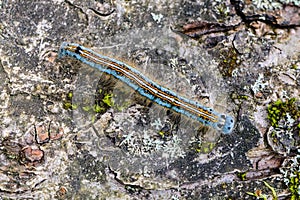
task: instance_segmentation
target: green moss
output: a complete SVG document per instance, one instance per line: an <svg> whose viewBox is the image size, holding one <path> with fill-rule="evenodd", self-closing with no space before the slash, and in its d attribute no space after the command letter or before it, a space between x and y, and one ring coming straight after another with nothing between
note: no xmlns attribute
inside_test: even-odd
<svg viewBox="0 0 300 200"><path fill-rule="evenodd" d="M241 95L236 93L232 93L231 95L231 99L244 100L248 100L249 98L249 97L245 95Z"/></svg>
<svg viewBox="0 0 300 200"><path fill-rule="evenodd" d="M297 65L296 64L292 64L291 67L291 69L297 70Z"/></svg>
<svg viewBox="0 0 300 200"><path fill-rule="evenodd" d="M66 109L66 110L71 109L72 105L71 102L64 102L63 104L63 108Z"/></svg>
<svg viewBox="0 0 300 200"><path fill-rule="evenodd" d="M67 110L74 110L78 108L78 106L74 104L73 104L70 102L69 101L65 101L63 104L63 108Z"/></svg>
<svg viewBox="0 0 300 200"><path fill-rule="evenodd" d="M113 106L114 106L114 100L113 98L114 94L110 91L105 91L101 89L99 89L98 92L98 94L96 98L95 104L93 106L93 111L97 113L102 113L107 112L105 111Z"/></svg>
<svg viewBox="0 0 300 200"><path fill-rule="evenodd" d="M267 109L268 115L268 119L269 119L272 126L274 127L278 127L278 122L282 119L283 119L287 116L287 112L293 119L298 119L300 116L300 111L298 107L295 102L296 102L296 98L292 98L284 102L280 100L278 100L275 102L269 105Z"/></svg>
<svg viewBox="0 0 300 200"><path fill-rule="evenodd" d="M127 109L131 104L132 106L133 99L132 101L129 97L128 99L124 99L123 101L118 101L114 102L113 106L114 108L115 109L120 112L120 111L124 111L122 110Z"/></svg>
<svg viewBox="0 0 300 200"><path fill-rule="evenodd" d="M104 98L102 100L107 106L112 107L113 105L113 98L112 100L113 94L105 94Z"/></svg>
<svg viewBox="0 0 300 200"><path fill-rule="evenodd" d="M279 143L281 139L280 134L284 134L288 132L292 134L292 135L288 135L289 139L292 136L291 141L290 139L292 145L288 146L289 149L296 148L299 146L299 142L298 138L300 134L300 123L296 121L300 118L300 109L299 102L297 102L296 98L292 98L284 102L279 100L269 105L267 109L268 113L268 117L272 126L277 127L280 131L275 128L271 134L274 143ZM299 181L300 177L300 173L298 169L298 163L297 158L293 165L288 168L288 173L283 171L282 173L284 174L286 180L288 180L286 183L290 191L292 200L300 199L300 185ZM282 123L284 125L282 128ZM298 134L298 136L295 135Z"/></svg>
<svg viewBox="0 0 300 200"><path fill-rule="evenodd" d="M63 103L63 108L67 110L74 110L78 108L78 105L76 105L72 103L73 93L72 91L71 91L67 93L66 98Z"/></svg>
<svg viewBox="0 0 300 200"><path fill-rule="evenodd" d="M97 104L95 104L93 108L94 108L94 112L99 113L103 112L105 109L105 108Z"/></svg>
<svg viewBox="0 0 300 200"><path fill-rule="evenodd" d="M68 99L72 99L73 95L73 92L69 92L67 95Z"/></svg>
<svg viewBox="0 0 300 200"><path fill-rule="evenodd" d="M94 114L91 118L92 123L94 123L96 120L96 116Z"/></svg>
<svg viewBox="0 0 300 200"><path fill-rule="evenodd" d="M296 200L300 199L300 182L299 184L300 176L300 172L298 171L294 171L293 175L291 176L290 176L289 180L289 184L288 186L291 193L291 200Z"/></svg>
<svg viewBox="0 0 300 200"><path fill-rule="evenodd" d="M237 172L237 177L241 179L240 180L244 181L248 180L246 178L247 172L239 172L238 174Z"/></svg>
<svg viewBox="0 0 300 200"><path fill-rule="evenodd" d="M193 144L192 149L193 150L197 152L198 153L202 152L201 151L201 143L195 144L197 143Z"/></svg>
<svg viewBox="0 0 300 200"><path fill-rule="evenodd" d="M240 60L238 53L236 52L234 48L228 48L230 49L223 50L220 54L221 59L222 59L218 66L223 76L226 76L231 77L234 70L235 69L240 66L241 63Z"/></svg>
<svg viewBox="0 0 300 200"><path fill-rule="evenodd" d="M82 108L85 112L89 112L92 108L89 106L83 106Z"/></svg>
<svg viewBox="0 0 300 200"><path fill-rule="evenodd" d="M92 121L96 119L96 116L93 116L96 114L101 113L99 114L106 112L106 110L114 105L113 98L113 94L109 92L105 92L101 89L98 89L98 96L95 98L97 99L94 104L95 105L90 105L90 102L82 102L77 105L73 103L72 98L73 100L74 95L72 91L68 92L65 97L65 99L63 103L63 108L67 110L74 110L78 108L80 108L85 112L90 115L92 115Z"/></svg>
<svg viewBox="0 0 300 200"><path fill-rule="evenodd" d="M165 132L163 131L159 131L158 133L161 137L162 138L166 137L165 136Z"/></svg>
<svg viewBox="0 0 300 200"><path fill-rule="evenodd" d="M212 142L206 142L196 141L192 143L192 145L191 149L198 153L207 153L211 152L213 148L214 148L216 144Z"/></svg>

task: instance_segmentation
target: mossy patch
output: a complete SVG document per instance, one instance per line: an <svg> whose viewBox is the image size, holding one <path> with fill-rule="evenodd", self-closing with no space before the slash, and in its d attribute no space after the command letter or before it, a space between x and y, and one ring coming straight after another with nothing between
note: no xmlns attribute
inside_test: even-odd
<svg viewBox="0 0 300 200"><path fill-rule="evenodd" d="M66 97L64 101L63 102L63 108L67 110L74 110L78 108L78 105L74 104L72 101L73 95L73 91L69 91L66 95Z"/></svg>
<svg viewBox="0 0 300 200"><path fill-rule="evenodd" d="M240 66L241 62L239 55L234 48L228 48L230 49L223 50L220 54L221 59L222 59L219 64L218 67L219 68L222 75L226 77L231 77L234 70Z"/></svg>
<svg viewBox="0 0 300 200"><path fill-rule="evenodd" d="M278 128L279 121L286 118L288 113L294 120L295 120L299 118L300 116L300 111L299 107L296 103L296 98L292 98L284 102L282 100L278 100L275 102L269 105L267 109L268 115L268 119L269 119L272 126L276 128L277 126ZM297 127L300 127L300 124L297 124Z"/></svg>
<svg viewBox="0 0 300 200"><path fill-rule="evenodd" d="M246 178L247 172L239 172L238 171L237 176L241 181L245 181L248 179Z"/></svg>
<svg viewBox="0 0 300 200"><path fill-rule="evenodd" d="M191 149L198 153L208 153L212 151L216 144L217 143L209 142L203 142L200 140L201 141L196 141L191 144L191 146L192 144Z"/></svg>
<svg viewBox="0 0 300 200"><path fill-rule="evenodd" d="M90 102L82 102L74 103L73 99L74 95L72 91L71 91L67 93L64 101L63 102L63 108L67 110L74 110L79 109L83 112L87 114L92 116L92 121L96 120L96 115L105 113L106 111L114 105L114 101L113 97L114 95L110 92L109 92L102 90L98 90L96 96L94 104L90 104Z"/></svg>
<svg viewBox="0 0 300 200"><path fill-rule="evenodd" d="M271 136L273 142L273 146L279 144L283 145L285 149L288 149L287 153L292 151L297 155L292 159L290 159L290 164L286 166L280 170L284 176L284 181L288 187L291 194L290 199L295 200L300 198L300 185L299 181L300 177L299 164L300 151L295 152L295 150L299 148L300 125L299 119L300 117L300 109L299 102L296 98L292 98L285 101L279 100L269 105L267 109L268 114L268 118L271 124L274 128L272 129Z"/></svg>
<svg viewBox="0 0 300 200"><path fill-rule="evenodd" d="M300 199L300 181L299 183L300 177L300 171L294 171L293 176L292 174L289 178L289 182L288 186L291 193L291 200L295 200Z"/></svg>
<svg viewBox="0 0 300 200"><path fill-rule="evenodd" d="M296 156L292 158L288 158L283 165L283 166L280 170L284 177L284 181L287 186L288 187L290 192L290 196L289 199L293 200L300 199L300 173L299 169L300 157L300 151L298 148L297 154Z"/></svg>

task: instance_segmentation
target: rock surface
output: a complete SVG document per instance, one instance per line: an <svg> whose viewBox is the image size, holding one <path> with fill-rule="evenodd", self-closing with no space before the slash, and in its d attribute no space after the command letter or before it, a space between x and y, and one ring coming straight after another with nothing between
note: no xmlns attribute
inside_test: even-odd
<svg viewBox="0 0 300 200"><path fill-rule="evenodd" d="M88 0L16 1L0 1L0 135L0 199L256 199L256 197L272 199L299 199L300 125L300 17L299 1L288 0L276 1L197 1L165 0L119 1ZM235 118L236 124L232 134L225 135L166 109L144 98L123 83L73 59L57 57L60 44L65 41L75 42L134 66L143 74L160 84L182 95Z"/></svg>

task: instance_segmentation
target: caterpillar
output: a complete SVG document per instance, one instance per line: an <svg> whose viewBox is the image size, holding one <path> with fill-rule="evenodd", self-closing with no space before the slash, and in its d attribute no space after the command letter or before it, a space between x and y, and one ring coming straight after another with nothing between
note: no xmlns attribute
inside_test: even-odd
<svg viewBox="0 0 300 200"><path fill-rule="evenodd" d="M232 132L234 125L234 121L233 117L218 112L195 101L187 99L168 89L156 83L148 78L132 66L118 60L97 53L90 49L80 45L79 44L63 42L60 47L59 53L59 57L70 56L102 72L109 74L122 81L138 92L152 101L162 106L173 110L178 113L183 114L208 126L210 126L223 133L228 134Z"/></svg>

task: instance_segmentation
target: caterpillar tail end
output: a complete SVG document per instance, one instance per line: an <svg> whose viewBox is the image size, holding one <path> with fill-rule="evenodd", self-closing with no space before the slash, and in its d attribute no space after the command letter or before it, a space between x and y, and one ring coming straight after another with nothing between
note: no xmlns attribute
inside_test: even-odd
<svg viewBox="0 0 300 200"><path fill-rule="evenodd" d="M232 131L234 127L234 121L233 117L229 116L226 116L224 125L222 131L224 134L230 134Z"/></svg>
<svg viewBox="0 0 300 200"><path fill-rule="evenodd" d="M58 54L58 58L62 58L62 57L66 56L66 45L67 47L69 43L65 42L63 42L60 47L59 50Z"/></svg>

